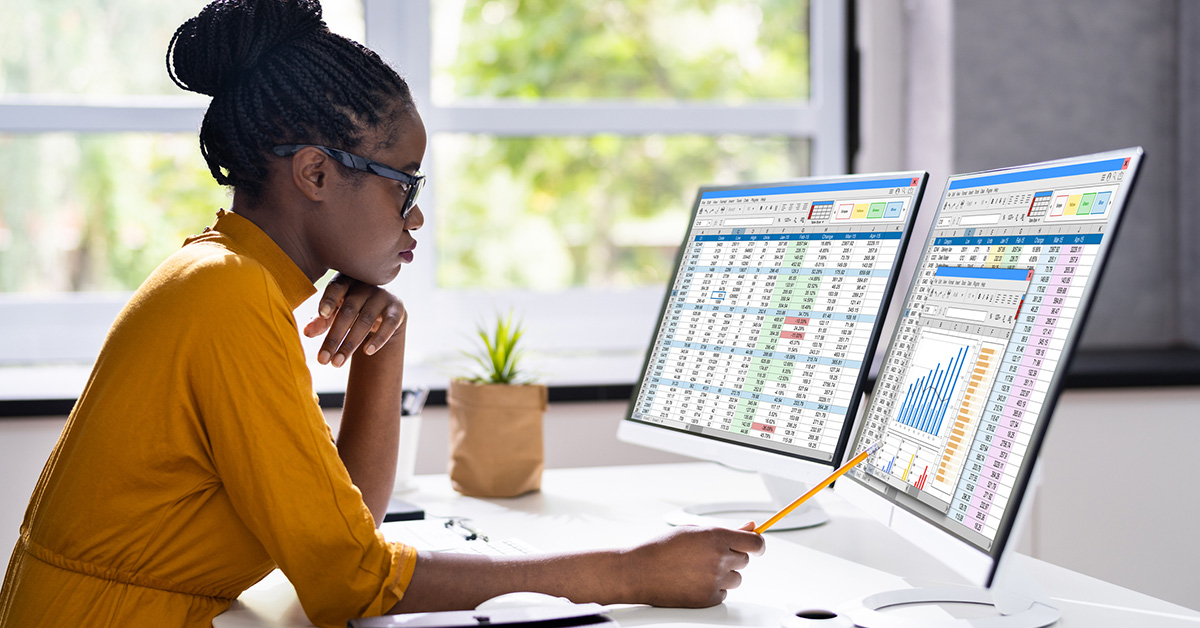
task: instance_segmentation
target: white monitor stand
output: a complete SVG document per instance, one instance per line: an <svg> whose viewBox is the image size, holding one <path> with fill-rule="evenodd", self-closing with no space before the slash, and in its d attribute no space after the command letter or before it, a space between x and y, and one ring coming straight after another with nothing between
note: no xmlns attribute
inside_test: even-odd
<svg viewBox="0 0 1200 628"><path fill-rule="evenodd" d="M1035 580L1009 557L1013 547L1010 542L996 565L990 586L953 586L904 589L883 592L863 598L858 604L843 611L841 615L851 620L853 625L871 628L1039 628L1055 624L1061 613L1049 603L1049 597ZM941 621L924 618L915 620L884 611L896 607L914 605L949 605L966 604L992 606L999 615L973 618L949 618ZM1027 527L1031 503L1041 479L1040 464L1035 466L1009 538ZM950 565L957 568L971 561L952 561ZM921 545L920 534L908 537ZM941 558L947 558L946 554L934 551ZM927 525L918 521L915 525Z"/></svg>

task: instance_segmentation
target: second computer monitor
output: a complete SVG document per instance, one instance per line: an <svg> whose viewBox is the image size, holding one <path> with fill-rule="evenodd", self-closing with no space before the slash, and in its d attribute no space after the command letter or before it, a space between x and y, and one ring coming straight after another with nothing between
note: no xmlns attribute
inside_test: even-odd
<svg viewBox="0 0 1200 628"><path fill-rule="evenodd" d="M786 478L817 482L842 458L857 403L927 175L916 171L701 188L629 413L617 433L623 440Z"/></svg>

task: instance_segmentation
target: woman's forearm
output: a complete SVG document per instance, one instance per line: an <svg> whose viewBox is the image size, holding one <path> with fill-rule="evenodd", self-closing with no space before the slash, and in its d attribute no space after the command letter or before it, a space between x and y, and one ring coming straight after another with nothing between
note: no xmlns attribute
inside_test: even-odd
<svg viewBox="0 0 1200 628"><path fill-rule="evenodd" d="M675 528L658 538L633 548L538 556L494 557L421 552L412 579L402 599L391 611L395 613L469 609L494 596L513 591L535 591L568 598L577 603L639 603L675 607L703 607L717 604L724 600L727 590L737 587L741 581L739 570L745 567L751 554L760 554L764 547L763 537L752 532L753 522L739 530L707 529L691 526Z"/></svg>
<svg viewBox="0 0 1200 628"><path fill-rule="evenodd" d="M368 355L360 348L352 356L341 423L337 440L339 455L378 525L382 523L394 485L398 448L401 410L403 365L406 325L402 325L389 342L372 355Z"/></svg>

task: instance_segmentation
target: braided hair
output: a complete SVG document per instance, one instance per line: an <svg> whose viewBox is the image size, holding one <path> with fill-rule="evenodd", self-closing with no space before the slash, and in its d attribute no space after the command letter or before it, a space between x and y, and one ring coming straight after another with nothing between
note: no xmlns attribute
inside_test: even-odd
<svg viewBox="0 0 1200 628"><path fill-rule="evenodd" d="M201 152L215 180L256 197L262 192L272 148L279 144L316 143L354 152L368 131L376 130L393 139L405 114L416 111L407 83L374 52L327 29L319 0L214 0L176 30L167 48L167 73L179 87L213 97L202 122L199 138ZM347 176L362 174L343 169Z"/></svg>

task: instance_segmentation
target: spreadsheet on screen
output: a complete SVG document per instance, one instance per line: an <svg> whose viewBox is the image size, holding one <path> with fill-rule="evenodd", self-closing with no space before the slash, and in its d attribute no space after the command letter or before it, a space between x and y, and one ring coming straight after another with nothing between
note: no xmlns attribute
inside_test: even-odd
<svg viewBox="0 0 1200 628"><path fill-rule="evenodd" d="M1129 156L998 173L951 178L882 368L855 447L856 452L882 439L882 449L850 474L982 549L991 550L1024 468L1039 422L1049 419L1043 410L1054 377L1060 372L1069 334L1076 333L1086 291L1095 281L1099 255L1115 233L1114 205L1127 182Z"/></svg>
<svg viewBox="0 0 1200 628"><path fill-rule="evenodd" d="M864 373L864 361L879 321L923 180L920 172L882 178L803 183L734 189L702 188L633 405L632 420L820 462L831 462L849 437L844 430L854 391Z"/></svg>

